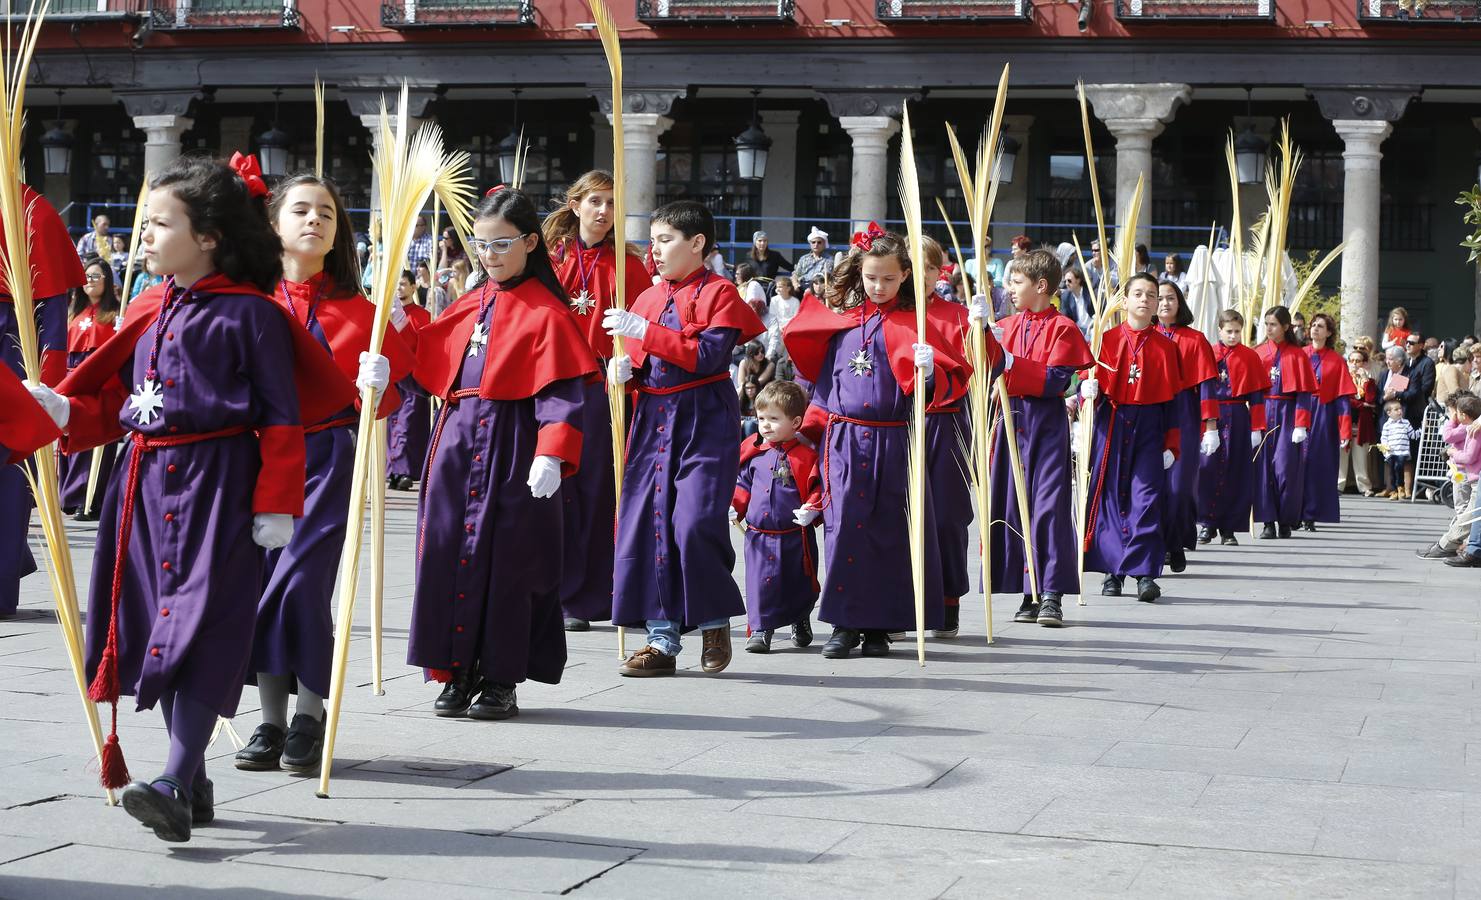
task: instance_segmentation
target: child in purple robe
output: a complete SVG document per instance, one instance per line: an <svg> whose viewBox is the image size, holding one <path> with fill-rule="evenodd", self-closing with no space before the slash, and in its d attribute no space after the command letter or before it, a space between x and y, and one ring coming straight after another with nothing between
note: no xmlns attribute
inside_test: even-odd
<svg viewBox="0 0 1481 900"><path fill-rule="evenodd" d="M1203 332L1191 327L1194 317L1176 280L1163 280L1159 286L1156 328L1177 345L1183 387L1173 399L1173 414L1179 429L1181 446L1174 464L1167 472L1168 483L1163 518L1168 567L1176 574L1186 569L1186 551L1197 546L1197 483L1200 459L1218 450L1220 443L1218 402L1214 399L1216 371L1212 349Z"/></svg>
<svg viewBox="0 0 1481 900"><path fill-rule="evenodd" d="M119 310L119 302L114 288L112 268L102 259L93 256L84 264L86 284L72 290L68 309L67 364L69 370L76 367L112 335ZM74 511L78 521L96 521L106 484L112 472L116 446L108 444L76 457L58 453L58 473L63 511ZM98 465L96 479L92 474L95 457ZM90 480L93 488L90 505L88 494Z"/></svg>
<svg viewBox="0 0 1481 900"><path fill-rule="evenodd" d="M731 284L703 265L714 245L714 217L694 201L678 201L657 209L651 220L652 256L662 281L646 290L629 310L608 309L603 320L607 333L624 338L623 350L608 365L609 382L637 381L637 399L630 428L616 536L613 613L616 625L646 628L648 642L625 661L619 673L633 678L675 675L681 633L698 628L702 634L701 668L707 675L722 672L731 660L730 617L744 613L744 604L732 574L734 555L726 515L740 466L735 449L741 440L739 399L728 370L734 347L764 332L765 327Z"/></svg>
<svg viewBox="0 0 1481 900"><path fill-rule="evenodd" d="M401 393L399 405L391 413L386 424L387 455L386 460L387 488L410 492L423 475L431 429L430 400L409 381ZM403 270L398 281L392 316L401 334L414 346L415 336L432 321L431 313L418 302L418 292L413 274L408 270Z"/></svg>
<svg viewBox="0 0 1481 900"><path fill-rule="evenodd" d="M774 630L783 625L791 625L793 645L803 649L812 642L810 615L818 597L816 536L813 527L821 512L822 497L817 452L797 439L808 405L807 394L793 381L773 381L760 391L754 402L759 433L741 442L741 469L732 500L731 521L744 521L748 625L751 635L745 650L755 653L769 652Z"/></svg>
<svg viewBox="0 0 1481 900"><path fill-rule="evenodd" d="M133 781L122 792L123 809L167 841L188 841L192 828L214 819L212 783L205 777L204 754L218 717L234 715L249 663L252 628L261 587L263 551L287 544L304 503L304 419L314 421L352 402L352 391L336 388L330 357L269 298L281 275L280 244L265 214L267 189L254 160L236 156L230 166L200 157L182 157L153 178L143 242L148 267L168 280L135 300L115 336L72 372L44 403L69 398L52 412L73 452L130 434L129 449L107 491L100 521L87 626L89 698L114 705L114 724L101 760L104 784L117 787L129 780L115 730L119 693L135 695L140 710L160 704L170 738L164 773L151 782Z"/></svg>
<svg viewBox="0 0 1481 900"><path fill-rule="evenodd" d="M1309 360L1294 339L1291 313L1283 306L1275 306L1266 311L1264 321L1266 340L1254 349L1268 370L1271 386L1265 398L1266 430L1254 453L1256 476L1254 511L1256 518L1265 523L1260 539L1289 538L1302 518L1304 496L1304 453L1301 446L1307 439L1311 421L1310 396L1318 390Z"/></svg>
<svg viewBox="0 0 1481 900"><path fill-rule="evenodd" d="M516 685L527 680L558 684L567 659L560 600L563 552L562 480L577 473L582 455L584 382L597 368L566 308L567 297L551 265L533 202L519 190L497 187L478 206L470 244L488 275L481 285L457 300L417 336L416 382L443 401L421 489L416 582L407 661L446 685L433 706L436 716L502 720L518 715Z"/></svg>
<svg viewBox="0 0 1481 900"><path fill-rule="evenodd" d="M1238 545L1234 532L1249 529L1254 491L1253 447L1265 430L1264 395L1270 384L1265 368L1254 349L1241 343L1245 320L1237 310L1229 309L1220 313L1218 320L1220 342L1215 351L1216 380L1214 384L1214 398L1219 404L1219 444L1213 453L1200 456L1197 487L1200 528L1199 543L1210 543L1217 532L1223 545Z"/></svg>

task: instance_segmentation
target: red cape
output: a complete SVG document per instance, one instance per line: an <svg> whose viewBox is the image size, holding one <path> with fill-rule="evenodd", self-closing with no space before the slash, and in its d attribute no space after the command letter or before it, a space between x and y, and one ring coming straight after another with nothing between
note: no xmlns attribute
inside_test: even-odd
<svg viewBox="0 0 1481 900"><path fill-rule="evenodd" d="M783 330L783 340L799 374L810 382L818 381L832 338L837 334L860 326L866 307L872 312L878 308L867 301L841 313L836 312L819 301L804 297L795 316ZM891 371L905 394L913 394L915 371L913 346L918 337L915 312L898 309L892 303L886 309L881 329L885 342ZM930 315L928 307L927 337L935 351L937 368L954 376L948 379L937 378L937 388L933 403L944 404L959 399L964 393L972 369L961 357L960 342L953 343Z"/></svg>
<svg viewBox="0 0 1481 900"><path fill-rule="evenodd" d="M1325 404L1335 402L1341 395L1351 398L1358 392L1346 363L1341 355L1329 349L1319 350L1312 346L1303 348L1308 361L1308 369L1312 368L1310 362L1314 355L1320 354L1322 376L1317 391L1319 401Z"/></svg>
<svg viewBox="0 0 1481 900"><path fill-rule="evenodd" d="M758 434L743 438L740 447L740 464L743 469L749 461L772 449L785 449L789 466L804 503L821 503L821 486L818 468L818 454L815 450L804 445L795 439L780 444L764 441ZM749 494L745 498L748 505Z"/></svg>
<svg viewBox="0 0 1481 900"><path fill-rule="evenodd" d="M1271 386L1268 369L1254 349L1241 344L1230 348L1221 343L1215 351L1216 366L1218 361L1226 361L1229 377L1231 398L1240 398L1257 391L1268 391Z"/></svg>
<svg viewBox="0 0 1481 900"><path fill-rule="evenodd" d="M1278 365L1282 379L1281 389L1283 393L1314 393L1316 389L1315 379L1308 359L1302 349L1287 341L1276 345L1268 340L1254 348L1269 376L1269 369ZM1275 361L1279 351L1279 364Z"/></svg>
<svg viewBox="0 0 1481 900"><path fill-rule="evenodd" d="M358 396L355 383L359 370L359 353L368 350L375 317L375 306L357 290L336 290L321 299L315 315L326 337L335 366L348 388ZM382 344L381 353L389 359L391 371L389 385L383 393L377 418L384 418L399 408L402 398L394 385L411 372L414 356L393 327L388 327ZM321 273L305 283L282 281L282 287L271 298L292 318L282 291L289 291L300 315L306 316L325 274ZM300 328L305 328L305 322L298 321ZM420 307L407 306L408 316L411 309Z"/></svg>
<svg viewBox="0 0 1481 900"><path fill-rule="evenodd" d="M970 361L972 357L969 342L971 328L966 307L933 295L927 308L928 323L940 331L945 341L945 348L964 361L966 377L970 378L975 369ZM1002 360L1002 349L990 331L984 330L986 356L990 370L997 368ZM932 406L941 406L939 402Z"/></svg>
<svg viewBox="0 0 1481 900"><path fill-rule="evenodd" d="M1202 332L1186 326L1173 326L1170 337L1177 345L1179 352L1181 376L1184 389L1196 386L1217 377L1218 373L1212 348L1207 338Z"/></svg>
<svg viewBox="0 0 1481 900"><path fill-rule="evenodd" d="M489 335L478 397L488 400L517 400L532 397L554 381L584 377L598 371L592 353L564 305L538 280L530 277L509 289L498 289L487 283L460 298L418 333L414 377L428 391L440 397L450 396L459 375L485 290L497 291L489 324Z"/></svg>
<svg viewBox="0 0 1481 900"><path fill-rule="evenodd" d="M129 304L123 323L106 343L69 373L57 388L58 392L70 396L89 396L99 393L120 371L131 357L141 336L155 324L163 298L163 285L157 285L143 292ZM346 381L322 346L301 324L293 323L295 327L289 329L294 349L294 374L300 409L300 424L307 425L319 422L357 401L353 383ZM268 302L292 323L287 311L254 286L233 282L219 274L212 274L192 287L197 293L256 296Z"/></svg>
<svg viewBox="0 0 1481 900"><path fill-rule="evenodd" d="M1017 312L995 323L1004 330L1003 346L1017 357L1031 358L1047 367L1084 368L1092 363L1092 354L1083 336L1073 321L1052 306L1041 312ZM1041 323L1035 328L1035 348L1021 346L1021 335L1030 320L1037 320ZM1047 348L1047 356L1041 359L1040 352Z"/></svg>
<svg viewBox="0 0 1481 900"><path fill-rule="evenodd" d="M0 457L0 463L7 465L20 462L59 438L61 434L51 418L31 396L19 378L6 366L0 364L0 448L8 452L8 457Z"/></svg>
<svg viewBox="0 0 1481 900"><path fill-rule="evenodd" d="M675 306L682 326L680 333L682 337L691 339L706 330L732 328L740 330L736 344L743 344L767 330L756 313L742 300L736 286L728 280L702 269L700 275L708 273L703 279L695 278L682 284L675 292ZM631 311L646 318L652 326L665 327L657 324L667 304L669 283L661 282L646 289L632 305ZM623 345L635 368L642 366L648 355L641 342L626 340Z"/></svg>
<svg viewBox="0 0 1481 900"><path fill-rule="evenodd" d="M30 261L32 272L32 301L64 294L72 288L83 286L85 275L73 241L62 220L48 201L28 185L22 185L22 202L26 205L30 246ZM5 275L0 272L0 302L13 302ZM6 252L7 248L2 230L0 230L0 253Z"/></svg>
<svg viewBox="0 0 1481 900"><path fill-rule="evenodd" d="M613 355L613 340L602 327L603 314L611 305L615 295L616 259L613 245L608 241L591 248L581 248L576 241L566 241L552 251L552 261L558 278L573 300L581 293L581 277L577 259L587 272L587 286L596 304L584 315L573 306L568 308L595 355L606 360ZM624 264L625 302L631 306L653 283L641 257L629 252Z"/></svg>
<svg viewBox="0 0 1481 900"><path fill-rule="evenodd" d="M112 323L100 323L97 319L99 311L98 305L94 304L73 318L68 327L67 346L68 353L86 353L99 349L115 331L116 318ZM89 322L86 328L80 327L83 321Z"/></svg>
<svg viewBox="0 0 1481 900"><path fill-rule="evenodd" d="M1099 359L1111 369L1095 365L1092 375L1102 384L1101 393L1117 404L1150 405L1168 402L1184 388L1180 367L1178 345L1152 326L1139 332L1124 323L1104 334ZM1138 368L1137 377L1132 381L1133 350L1140 342L1141 348L1136 364Z"/></svg>

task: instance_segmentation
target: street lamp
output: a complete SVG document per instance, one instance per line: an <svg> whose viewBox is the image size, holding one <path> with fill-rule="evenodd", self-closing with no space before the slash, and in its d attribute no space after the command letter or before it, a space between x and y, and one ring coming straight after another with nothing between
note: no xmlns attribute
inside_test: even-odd
<svg viewBox="0 0 1481 900"><path fill-rule="evenodd" d="M269 177L280 177L287 174L290 145L290 136L278 127L278 108L282 89L274 90L274 113L273 122L268 131L259 136L257 141L259 149L260 161L263 174Z"/></svg>
<svg viewBox="0 0 1481 900"><path fill-rule="evenodd" d="M762 129L758 110L760 90L752 90L753 98L753 111L751 123L742 133L733 139L737 153L739 177L743 180L760 180L764 178L769 152L773 142Z"/></svg>
<svg viewBox="0 0 1481 900"><path fill-rule="evenodd" d="M1010 185L1013 181L1017 153L1021 147L1020 142L1010 134L1004 133L1001 138L999 148L998 176L1000 185Z"/></svg>
<svg viewBox="0 0 1481 900"><path fill-rule="evenodd" d="M520 140L520 131L518 121L518 108L520 89L513 89L514 100L513 117L510 133L495 146L503 184L513 186L516 181Z"/></svg>
<svg viewBox="0 0 1481 900"><path fill-rule="evenodd" d="M1263 184L1268 145L1268 141L1259 137L1255 132L1253 121L1247 121L1246 128L1234 140L1236 169L1239 183L1245 185ZM1247 95L1246 117L1251 120L1252 102L1252 88L1248 84L1245 88Z"/></svg>
<svg viewBox="0 0 1481 900"><path fill-rule="evenodd" d="M57 89L57 117L48 130L39 138L43 153L45 175L65 175L69 173L74 138L64 129L61 114L61 100L64 90Z"/></svg>

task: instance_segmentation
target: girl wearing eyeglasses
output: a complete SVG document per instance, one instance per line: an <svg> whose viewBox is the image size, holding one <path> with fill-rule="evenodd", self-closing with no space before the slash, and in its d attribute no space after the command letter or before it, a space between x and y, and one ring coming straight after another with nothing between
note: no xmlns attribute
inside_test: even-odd
<svg viewBox="0 0 1481 900"><path fill-rule="evenodd" d="M576 474L582 461L587 382L598 371L589 345L567 310L569 299L551 264L534 205L522 191L497 187L478 207L470 243L488 277L452 305L419 334L414 378L422 388L444 400L433 436L422 487L415 591L407 659L445 687L433 706L437 716L499 720L517 715L516 685L528 679L558 684L567 658L559 594L563 570L562 479Z"/></svg>
<svg viewBox="0 0 1481 900"><path fill-rule="evenodd" d="M71 290L68 314L67 365L69 372L100 347L114 332L119 306L109 265L98 257L89 257L84 266L86 280L82 286ZM95 521L114 462L117 444L107 443L88 453L76 455L58 454L62 506L65 511L74 511L78 521ZM91 506L87 504L87 487L91 476L94 453L101 455Z"/></svg>

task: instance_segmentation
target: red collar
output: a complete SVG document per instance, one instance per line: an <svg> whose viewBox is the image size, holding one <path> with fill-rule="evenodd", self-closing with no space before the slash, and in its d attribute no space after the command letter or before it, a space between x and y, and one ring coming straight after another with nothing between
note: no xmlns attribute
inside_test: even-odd
<svg viewBox="0 0 1481 900"><path fill-rule="evenodd" d="M1041 311L1022 310L1020 314L1030 321L1041 321L1056 315L1058 311L1052 305Z"/></svg>
<svg viewBox="0 0 1481 900"><path fill-rule="evenodd" d="M776 450L785 453L796 447L799 443L794 435L794 438L782 442L766 441L767 448Z"/></svg>
<svg viewBox="0 0 1481 900"><path fill-rule="evenodd" d="M664 282L671 294L675 294L687 287L698 282L704 278L708 269L703 265L681 281L676 282L665 278Z"/></svg>

